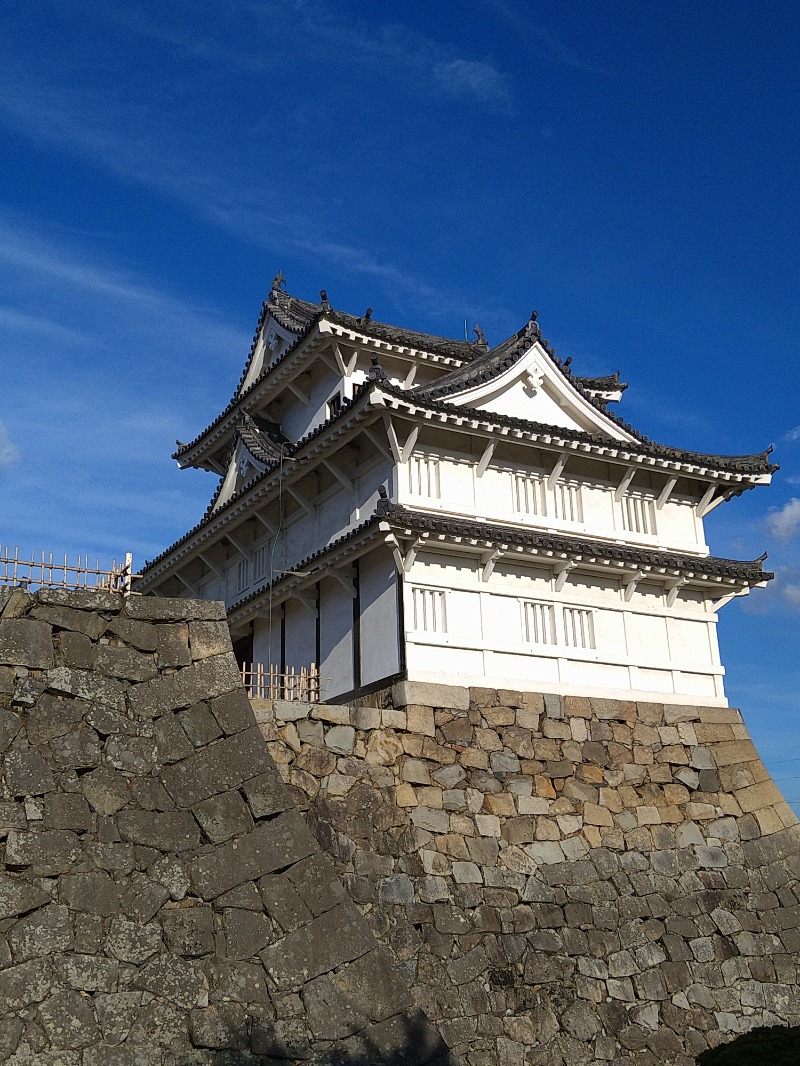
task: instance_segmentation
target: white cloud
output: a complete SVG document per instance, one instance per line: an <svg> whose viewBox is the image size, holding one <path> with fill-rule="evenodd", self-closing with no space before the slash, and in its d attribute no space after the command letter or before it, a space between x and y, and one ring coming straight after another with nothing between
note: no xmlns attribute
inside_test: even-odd
<svg viewBox="0 0 800 1066"><path fill-rule="evenodd" d="M789 443L793 443L800 440L800 426L795 426L784 434L783 440Z"/></svg>
<svg viewBox="0 0 800 1066"><path fill-rule="evenodd" d="M800 498L791 497L781 509L770 512L766 518L766 525L769 533L782 541L787 541L793 538L800 530Z"/></svg>
<svg viewBox="0 0 800 1066"><path fill-rule="evenodd" d="M4 425L0 422L0 473L10 468L19 458L20 454L19 450L12 442Z"/></svg>

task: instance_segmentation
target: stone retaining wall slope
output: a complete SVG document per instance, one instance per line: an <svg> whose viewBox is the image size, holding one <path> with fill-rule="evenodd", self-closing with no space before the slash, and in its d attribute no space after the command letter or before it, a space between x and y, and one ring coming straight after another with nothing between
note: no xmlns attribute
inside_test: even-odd
<svg viewBox="0 0 800 1066"><path fill-rule="evenodd" d="M356 903L411 985L416 1001L467 1066L569 1066L623 1063L693 1065L698 1053L756 1025L800 1023L800 827L759 759L737 710L402 683L350 707L256 702L256 715L271 753Z"/></svg>
<svg viewBox="0 0 800 1066"><path fill-rule="evenodd" d="M347 894L276 771L244 694L221 604L52 589L31 596L19 589L1 588L0 604L0 1060L11 1066L265 1066L288 1062L454 1066L456 1061L410 995L407 984Z"/></svg>

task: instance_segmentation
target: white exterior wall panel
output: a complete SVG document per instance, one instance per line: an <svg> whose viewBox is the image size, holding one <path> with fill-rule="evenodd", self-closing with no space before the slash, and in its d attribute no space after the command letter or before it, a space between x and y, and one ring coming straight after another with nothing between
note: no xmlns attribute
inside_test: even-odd
<svg viewBox="0 0 800 1066"><path fill-rule="evenodd" d="M323 702L335 694L352 691L355 686L353 670L353 596L337 579L327 578L320 582L320 697Z"/></svg>
<svg viewBox="0 0 800 1066"><path fill-rule="evenodd" d="M400 653L397 610L397 573L391 554L387 549L382 548L359 559L359 592L361 609L360 642L361 684L365 686L398 673L400 669Z"/></svg>

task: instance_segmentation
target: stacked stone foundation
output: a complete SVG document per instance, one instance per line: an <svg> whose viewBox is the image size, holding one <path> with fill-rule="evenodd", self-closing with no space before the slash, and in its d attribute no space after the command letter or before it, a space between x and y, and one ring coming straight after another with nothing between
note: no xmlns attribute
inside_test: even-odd
<svg viewBox="0 0 800 1066"><path fill-rule="evenodd" d="M276 702L256 704L256 716L273 757L358 907L410 985L415 999L457 1054L471 1066L572 1066L579 1063L693 1064L698 1053L754 1026L800 1022L797 982L800 945L800 828L760 760L738 710L402 683L349 707Z"/></svg>
<svg viewBox="0 0 800 1066"><path fill-rule="evenodd" d="M232 650L222 604L50 589L31 596L17 589L0 589L0 1061L11 1066L279 1066L291 1063L452 1065L446 1044L413 1001L408 988L347 893L283 784L255 723Z"/></svg>
<svg viewBox="0 0 800 1066"><path fill-rule="evenodd" d="M241 685L221 604L97 593L0 589L0 1061L19 1066L266 1066L292 1063L501 1066L627 1063L690 1066L698 1053L756 1025L800 1023L800 829L761 763L737 710L402 684L348 706L248 702Z"/></svg>

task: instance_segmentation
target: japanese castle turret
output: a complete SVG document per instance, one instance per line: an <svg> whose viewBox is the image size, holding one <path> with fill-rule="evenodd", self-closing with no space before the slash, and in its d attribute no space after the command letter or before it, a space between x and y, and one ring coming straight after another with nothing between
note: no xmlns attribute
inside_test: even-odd
<svg viewBox="0 0 800 1066"><path fill-rule="evenodd" d="M202 433L174 453L179 466L209 470L221 479L206 514L194 528L144 569L141 592L224 600L239 661L283 672L316 664L323 700L340 701L404 681L718 706L726 704L716 630L720 607L771 578L759 561L736 561L710 555L702 520L717 505L771 479L769 453L741 456L706 455L657 444L636 432L609 409L626 387L616 374L600 379L576 376L543 339L534 313L523 329L498 346L445 339L333 310L324 291L318 304L288 295L280 274L272 284L239 386L227 406Z"/></svg>

